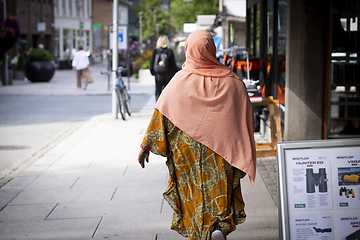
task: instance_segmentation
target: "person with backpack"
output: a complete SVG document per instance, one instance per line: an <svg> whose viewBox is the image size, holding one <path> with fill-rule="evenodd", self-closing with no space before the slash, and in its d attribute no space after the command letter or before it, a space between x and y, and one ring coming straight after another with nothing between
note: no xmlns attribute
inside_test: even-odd
<svg viewBox="0 0 360 240"><path fill-rule="evenodd" d="M155 93L156 101L157 101L162 91L166 86L177 71L177 68L173 51L169 47L169 41L166 35L161 35L157 41L156 47L153 52L150 62L150 71L153 76L155 76L155 80L156 86Z"/></svg>

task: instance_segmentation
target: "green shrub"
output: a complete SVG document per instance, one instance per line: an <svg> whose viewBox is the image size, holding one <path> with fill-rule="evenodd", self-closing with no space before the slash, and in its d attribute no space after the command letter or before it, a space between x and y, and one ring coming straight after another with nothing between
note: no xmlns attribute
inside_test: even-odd
<svg viewBox="0 0 360 240"><path fill-rule="evenodd" d="M32 49L27 55L27 60L30 61L49 61L53 60L53 56L46 50L40 49Z"/></svg>
<svg viewBox="0 0 360 240"><path fill-rule="evenodd" d="M151 60L148 59L144 60L141 66L141 69L149 69L150 67L150 61Z"/></svg>

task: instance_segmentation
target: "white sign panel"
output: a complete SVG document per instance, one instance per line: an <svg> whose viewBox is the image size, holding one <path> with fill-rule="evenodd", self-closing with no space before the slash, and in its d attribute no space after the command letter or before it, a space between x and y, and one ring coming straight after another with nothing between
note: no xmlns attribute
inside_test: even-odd
<svg viewBox="0 0 360 240"><path fill-rule="evenodd" d="M37 25L37 30L40 32L42 32L46 31L46 23L44 22L38 22Z"/></svg>
<svg viewBox="0 0 360 240"><path fill-rule="evenodd" d="M305 141L301 142L286 142L278 143L277 153L278 159L279 206L280 230L281 234L280 239L295 240L313 240L317 239L330 240L355 240L360 239L360 139L344 139L340 140Z"/></svg>
<svg viewBox="0 0 360 240"><path fill-rule="evenodd" d="M120 50L124 50L128 48L128 41L127 26L118 26L118 49ZM112 30L112 26L110 26L109 33L109 49L112 49L112 36L113 32Z"/></svg>

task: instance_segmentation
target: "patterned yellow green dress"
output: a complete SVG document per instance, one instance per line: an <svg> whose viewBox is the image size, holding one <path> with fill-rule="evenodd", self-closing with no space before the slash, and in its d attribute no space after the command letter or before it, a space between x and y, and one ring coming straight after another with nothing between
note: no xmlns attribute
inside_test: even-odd
<svg viewBox="0 0 360 240"><path fill-rule="evenodd" d="M182 235L193 240L210 240L216 223L219 223L222 231L226 235L236 229L235 225L239 224L244 222L246 217L244 210L244 204L241 192L240 180L245 174L240 170L233 167L229 164L220 156L179 129L170 121L157 110L155 110L142 143L142 148L163 156L167 158L166 164L169 170L169 180L167 188L163 195L174 211L171 229L175 230Z"/></svg>

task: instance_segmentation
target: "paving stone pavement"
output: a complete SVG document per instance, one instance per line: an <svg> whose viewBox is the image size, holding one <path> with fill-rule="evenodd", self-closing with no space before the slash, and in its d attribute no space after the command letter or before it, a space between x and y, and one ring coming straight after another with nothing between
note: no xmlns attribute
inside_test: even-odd
<svg viewBox="0 0 360 240"><path fill-rule="evenodd" d="M278 175L277 166L277 158L275 157L263 157L261 158L257 158L257 170L260 174L268 190L276 205L278 205L278 186L277 173Z"/></svg>
<svg viewBox="0 0 360 240"><path fill-rule="evenodd" d="M155 102L152 89L150 98L141 111L134 113L125 121L114 119L111 114L95 116L64 140L60 142L30 166L0 189L0 239L106 239L169 240L186 239L170 229L172 215L172 210L162 196L167 184L168 174L164 158L151 154L149 163L144 170L139 165L136 160L142 138L150 119ZM278 239L278 218L276 194L276 158L259 158L255 185L251 186L248 176L242 179L242 189L246 208L247 219L244 224L238 225L236 230L228 236L228 240L242 239L253 240L265 239L267 240ZM135 85L132 91L142 91L141 88L149 90L149 86Z"/></svg>

